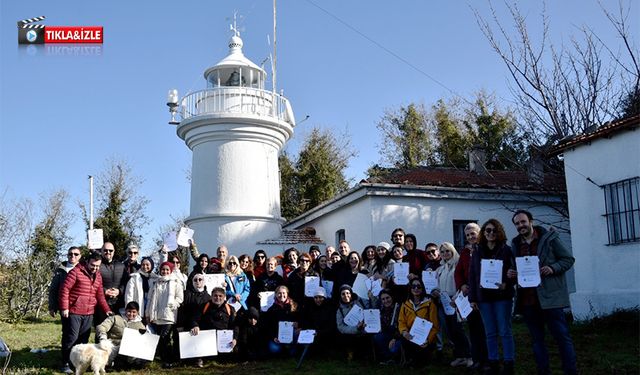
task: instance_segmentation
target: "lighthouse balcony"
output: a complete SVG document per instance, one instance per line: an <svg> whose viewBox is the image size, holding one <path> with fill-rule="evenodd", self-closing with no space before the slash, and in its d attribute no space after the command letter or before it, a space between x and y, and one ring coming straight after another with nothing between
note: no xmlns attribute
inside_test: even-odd
<svg viewBox="0 0 640 375"><path fill-rule="evenodd" d="M273 92L261 89L246 87L215 87L193 92L187 95L181 100L180 113L183 121L199 116L231 115L264 117L285 122L292 126L296 125L290 102L283 96Z"/></svg>

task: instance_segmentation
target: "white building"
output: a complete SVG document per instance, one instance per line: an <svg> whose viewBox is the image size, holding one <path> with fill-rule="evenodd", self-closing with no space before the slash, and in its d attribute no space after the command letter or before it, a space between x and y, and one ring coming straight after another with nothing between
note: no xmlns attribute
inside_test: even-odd
<svg viewBox="0 0 640 375"><path fill-rule="evenodd" d="M297 229L312 226L320 238L331 244L337 244L339 240L346 239L354 250L362 251L366 245L389 241L392 230L397 227L416 235L419 248L424 248L427 243L453 242L460 249L464 243L464 226L471 221L481 224L493 217L503 223L509 239L517 234L511 222L513 210L521 208L528 209L544 225L552 225L561 232L568 229L568 222L557 212L563 210L566 198L563 178L557 176L545 175L543 185L532 181L526 172L506 171L487 171L482 168L477 172L446 168L417 168L411 170L399 171L381 179L364 181L348 191L288 222L284 229ZM561 236L569 245L570 237L565 233Z"/></svg>
<svg viewBox="0 0 640 375"><path fill-rule="evenodd" d="M639 203L640 193L640 116L636 116L604 125L593 132L573 138L560 144L554 152L563 154L568 195L573 249L576 260L575 267L576 293L571 295L572 308L575 316L581 319L608 313L617 308L632 308L640 306L640 212Z"/></svg>
<svg viewBox="0 0 640 375"><path fill-rule="evenodd" d="M258 241L281 238L281 226L284 221L280 213L278 155L287 140L292 136L295 121L291 107L287 99L273 91L265 89L266 72L244 56L242 50L243 43L236 31L229 44L229 55L203 73L208 87L203 90L190 93L179 100L168 99L181 116L181 121L177 123L177 134L193 152L191 179L191 191L190 214L186 222L195 232L195 240L204 252L213 253L218 245L225 244L233 255L256 250Z"/></svg>

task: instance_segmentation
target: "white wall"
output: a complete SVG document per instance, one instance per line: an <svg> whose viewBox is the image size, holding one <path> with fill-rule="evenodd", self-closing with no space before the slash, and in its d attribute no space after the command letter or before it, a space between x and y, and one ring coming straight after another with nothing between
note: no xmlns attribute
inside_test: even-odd
<svg viewBox="0 0 640 375"><path fill-rule="evenodd" d="M605 214L604 190L585 179L589 177L600 186L640 175L640 131L636 131L619 133L610 139L602 138L564 152L565 171L567 183L573 248L576 259L575 267L577 292L571 295L572 307L575 316L580 319L588 318L596 314L606 314L617 308L632 308L640 305L640 243L613 245L609 246Z"/></svg>

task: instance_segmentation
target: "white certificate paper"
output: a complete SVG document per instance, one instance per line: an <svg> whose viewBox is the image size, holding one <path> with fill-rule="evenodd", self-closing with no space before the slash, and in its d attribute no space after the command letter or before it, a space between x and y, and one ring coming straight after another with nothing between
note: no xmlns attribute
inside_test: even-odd
<svg viewBox="0 0 640 375"><path fill-rule="evenodd" d="M368 299L368 289L366 283L367 279L368 279L364 274L358 273L355 280L353 284L352 290L360 297L364 299Z"/></svg>
<svg viewBox="0 0 640 375"><path fill-rule="evenodd" d="M293 342L293 335L294 331L293 322L285 321L280 321L278 325L278 339L280 343L284 344L288 344Z"/></svg>
<svg viewBox="0 0 640 375"><path fill-rule="evenodd" d="M217 342L217 351L220 353L228 353L232 352L233 348L233 330L216 330Z"/></svg>
<svg viewBox="0 0 640 375"><path fill-rule="evenodd" d="M312 330L301 330L298 337L298 343L301 344L312 344L314 340L316 333L316 331L311 329Z"/></svg>
<svg viewBox="0 0 640 375"><path fill-rule="evenodd" d="M119 354L151 361L153 361L159 340L159 336L151 333L148 330L145 334L141 334L138 330L127 328L125 328L123 334L119 351Z"/></svg>
<svg viewBox="0 0 640 375"><path fill-rule="evenodd" d="M178 233L177 236L177 245L184 247L189 247L189 240L193 239L194 230L191 229L186 227L182 227Z"/></svg>
<svg viewBox="0 0 640 375"><path fill-rule="evenodd" d="M326 297L331 299L332 293L334 282L332 281L324 280L322 281L322 285L324 288L326 293Z"/></svg>
<svg viewBox="0 0 640 375"><path fill-rule="evenodd" d="M499 286L502 282L502 270L503 262L502 260L488 259L482 259L481 264L480 283L481 287L488 289L499 289Z"/></svg>
<svg viewBox="0 0 640 375"><path fill-rule="evenodd" d="M409 333L412 337L411 342L412 342L418 345L424 345L427 341L428 335L433 325L430 321L424 319L419 317L416 317Z"/></svg>
<svg viewBox="0 0 640 375"><path fill-rule="evenodd" d="M422 280L425 286L425 289L427 293L431 293L432 289L437 289L438 287L437 275L435 271L427 270L423 271L422 272Z"/></svg>
<svg viewBox="0 0 640 375"><path fill-rule="evenodd" d="M264 312L265 312L272 306L275 301L275 292L271 291L267 291L269 292L262 292L258 293L258 294L260 301L260 310Z"/></svg>
<svg viewBox="0 0 640 375"><path fill-rule="evenodd" d="M344 318L343 320L344 322L347 326L356 327L364 318L363 314L363 310L358 304L354 304L354 305Z"/></svg>
<svg viewBox="0 0 640 375"><path fill-rule="evenodd" d="M541 281L541 277L539 268L539 260L538 256L526 256L522 257L516 257L516 263L518 284L522 287L536 287L540 285Z"/></svg>
<svg viewBox="0 0 640 375"><path fill-rule="evenodd" d="M364 314L365 332L370 333L380 333L381 329L380 310L376 309L365 309L363 313Z"/></svg>
<svg viewBox="0 0 640 375"><path fill-rule="evenodd" d="M455 299L455 303L457 307L461 317L464 319L466 319L468 315L472 312L472 308L468 299L468 297L463 295L463 293L459 293L456 297Z"/></svg>
<svg viewBox="0 0 640 375"><path fill-rule="evenodd" d="M451 304L451 299L447 293L443 291L440 294L440 300L446 315L451 315L455 314L455 309Z"/></svg>
<svg viewBox="0 0 640 375"><path fill-rule="evenodd" d="M305 284L304 295L307 297L313 297L320 286L320 278L317 276L305 276Z"/></svg>
<svg viewBox="0 0 640 375"><path fill-rule="evenodd" d="M377 297L382 290L382 279L379 279L375 280L371 278L370 278L366 280L365 284L368 290L370 290L373 296Z"/></svg>
<svg viewBox="0 0 640 375"><path fill-rule="evenodd" d="M218 354L216 341L216 330L201 330L198 335L193 336L189 331L179 333L179 341L180 357L181 359L188 358L195 358L209 356L214 356Z"/></svg>
<svg viewBox="0 0 640 375"><path fill-rule="evenodd" d="M88 248L91 249L101 249L104 243L103 236L103 230L101 229L92 229L94 230L89 230L87 231L88 239Z"/></svg>
<svg viewBox="0 0 640 375"><path fill-rule="evenodd" d="M163 244L171 251L176 250L178 246L177 243L176 233L177 232L174 231L166 233L163 236Z"/></svg>
<svg viewBox="0 0 640 375"><path fill-rule="evenodd" d="M210 295L213 288L217 287L226 288L222 285L224 285L225 279L224 274L204 274L204 277L206 289L209 293Z"/></svg>
<svg viewBox="0 0 640 375"><path fill-rule="evenodd" d="M408 279L409 269L409 264L405 262L401 262L397 263L394 263L393 267L394 269L394 283L398 285L407 285L409 281Z"/></svg>

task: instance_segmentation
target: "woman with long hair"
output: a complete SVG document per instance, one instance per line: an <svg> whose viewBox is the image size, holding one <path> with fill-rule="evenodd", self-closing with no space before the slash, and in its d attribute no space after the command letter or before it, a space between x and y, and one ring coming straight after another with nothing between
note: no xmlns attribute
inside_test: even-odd
<svg viewBox="0 0 640 375"><path fill-rule="evenodd" d="M388 287L390 278L393 273L393 264L396 262L391 258L391 254L389 251L389 244L385 242L380 242L376 249L376 262L373 271L370 275L375 279L382 279L382 287L384 288Z"/></svg>
<svg viewBox="0 0 640 375"><path fill-rule="evenodd" d="M236 311L240 311L240 308L247 310L248 308L246 303L250 293L250 284L246 275L241 269L238 258L235 256L228 256L226 263L225 281L226 283L226 294L229 304L235 307Z"/></svg>
<svg viewBox="0 0 640 375"><path fill-rule="evenodd" d="M400 336L398 329L398 322L400 305L394 301L390 289L383 289L378 295L379 304L381 327L381 331L373 335L373 339L379 358L383 363L390 364L395 363L395 359L399 356L401 343Z"/></svg>
<svg viewBox="0 0 640 375"><path fill-rule="evenodd" d="M299 316L298 304L289 297L289 289L283 285L279 285L275 291L275 299L273 305L263 315L260 323L263 334L267 341L267 350L271 355L286 353L293 356L296 345L281 343L278 339L279 322L286 321L293 322L294 329L297 329L300 317Z"/></svg>
<svg viewBox="0 0 640 375"><path fill-rule="evenodd" d="M455 284L454 276L457 264L459 259L459 255L453 244L445 242L440 245L440 252L442 256L441 266L437 269L436 274L438 282L438 288L432 291L433 297L440 300L438 305L439 315L442 318L440 323L445 325L447 335L454 345L453 351L455 359L451 363L451 367L461 366L472 367L473 361L470 357L469 341L466 336L461 322L459 322L455 310L454 300L457 292ZM444 305L445 301L450 304L453 313L449 315L446 313L447 309ZM446 298L441 297L446 294Z"/></svg>
<svg viewBox="0 0 640 375"><path fill-rule="evenodd" d="M497 374L499 369L499 359L498 336L501 340L504 363L503 375L514 374L514 360L515 350L511 324L511 317L514 292L514 279L507 278L507 271L511 268L515 268L513 257L510 247L506 244L507 240L503 226L497 219L490 219L483 224L481 229L478 249L474 252L471 260L470 277L470 287L469 300L474 308L479 308L485 328L489 364L492 373ZM482 288L480 281L483 260L497 260L502 262L502 281L493 288Z"/></svg>
<svg viewBox="0 0 640 375"><path fill-rule="evenodd" d="M428 356L430 351L435 348L436 336L439 330L438 314L436 305L427 293L421 278L415 278L409 282L409 297L402 305L400 309L398 324L398 329L402 338L402 344L405 354L406 365L414 365L419 366ZM421 344L410 341L414 338L410 333L412 327L417 317L430 321L432 326L427 336L427 340Z"/></svg>
<svg viewBox="0 0 640 375"><path fill-rule="evenodd" d="M265 272L266 272L266 262L267 256L265 251L261 249L255 252L253 259L253 270L255 279L257 280L259 276Z"/></svg>
<svg viewBox="0 0 640 375"><path fill-rule="evenodd" d="M367 245L364 249L361 255L362 263L363 261L362 268L367 270L369 274L373 274L376 264L377 260L376 249L376 245Z"/></svg>

